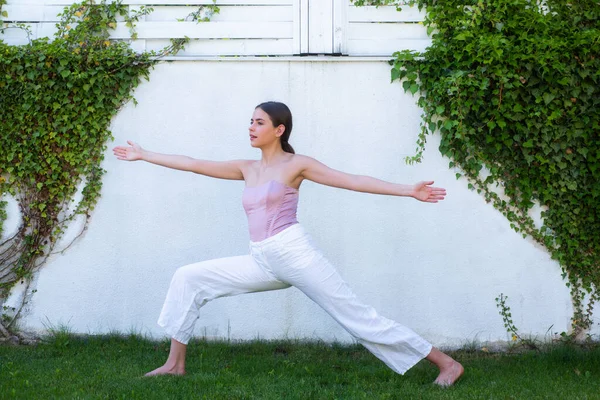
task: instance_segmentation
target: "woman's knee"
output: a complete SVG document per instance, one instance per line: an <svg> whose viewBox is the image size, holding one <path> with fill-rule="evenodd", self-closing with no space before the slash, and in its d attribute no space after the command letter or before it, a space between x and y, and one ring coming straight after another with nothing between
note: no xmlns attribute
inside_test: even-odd
<svg viewBox="0 0 600 400"><path fill-rule="evenodd" d="M173 275L172 281L180 283L187 283L191 281L203 281L203 268L197 264L189 264L177 268Z"/></svg>

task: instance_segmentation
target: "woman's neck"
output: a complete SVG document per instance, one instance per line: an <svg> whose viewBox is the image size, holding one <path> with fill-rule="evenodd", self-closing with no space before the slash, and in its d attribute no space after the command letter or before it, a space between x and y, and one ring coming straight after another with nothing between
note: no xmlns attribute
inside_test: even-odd
<svg viewBox="0 0 600 400"><path fill-rule="evenodd" d="M260 161L260 165L261 169L265 169L269 168L274 165L278 164L286 157L286 153L282 150L280 146L274 147L267 149L262 149L262 156Z"/></svg>

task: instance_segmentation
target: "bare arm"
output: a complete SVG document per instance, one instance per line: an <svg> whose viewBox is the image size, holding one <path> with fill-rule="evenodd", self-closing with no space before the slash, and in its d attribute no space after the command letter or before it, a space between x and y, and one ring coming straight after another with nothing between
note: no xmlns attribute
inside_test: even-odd
<svg viewBox="0 0 600 400"><path fill-rule="evenodd" d="M412 197L420 201L436 203L440 200L443 200L446 193L445 189L432 187L428 187L435 182L432 181L420 182L414 185L398 184L385 181L368 176L350 174L330 168L316 160L309 157L302 157L302 169L301 173L304 178L315 182L330 186L361 192L376 194L402 196Z"/></svg>
<svg viewBox="0 0 600 400"><path fill-rule="evenodd" d="M244 180L243 170L246 160L216 161L199 160L191 157L180 155L172 155L152 152L144 149L134 142L128 141L129 146L118 146L113 149L115 156L120 160L132 161L141 160L157 165L178 170L192 172L216 178L236 180Z"/></svg>

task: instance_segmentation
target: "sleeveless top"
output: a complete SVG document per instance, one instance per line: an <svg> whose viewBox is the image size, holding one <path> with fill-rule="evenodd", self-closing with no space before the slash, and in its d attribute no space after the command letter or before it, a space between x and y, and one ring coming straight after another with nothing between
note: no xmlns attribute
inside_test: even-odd
<svg viewBox="0 0 600 400"><path fill-rule="evenodd" d="M299 198L299 190L275 180L271 180L263 184L253 187L245 187L242 198L243 207L247 215L250 235L250 240L254 242L258 242L274 235L292 225L298 223L296 216L297 206Z"/></svg>

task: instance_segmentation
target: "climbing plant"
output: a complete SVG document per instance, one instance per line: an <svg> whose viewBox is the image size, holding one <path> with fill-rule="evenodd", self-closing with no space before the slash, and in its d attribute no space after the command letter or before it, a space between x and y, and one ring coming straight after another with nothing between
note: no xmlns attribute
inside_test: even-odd
<svg viewBox="0 0 600 400"><path fill-rule="evenodd" d="M573 300L572 334L576 336L590 327L593 307L599 298L600 276L600 4L592 0L548 0L541 2L522 0L413 1L403 4L396 0L354 0L355 5L375 5L418 6L426 11L424 23L433 42L424 52L404 51L393 53L391 80L401 80L404 90L419 95L418 104L423 110L422 129L418 137L416 155L406 159L410 163L421 161L428 133L438 132L441 136L440 152L450 159L449 168L459 167L471 190L475 190L505 215L514 230L546 247L554 259L560 263ZM543 226L537 226L532 217L532 207L541 205Z"/></svg>
<svg viewBox="0 0 600 400"><path fill-rule="evenodd" d="M150 70L162 56L178 52L188 39L173 40L169 46L158 52L135 53L129 46L130 40L112 40L109 32L117 27L117 18L121 18L135 39L135 22L142 16L151 12L152 8L142 6L136 11L131 11L119 1L85 1L63 8L53 40L46 38L32 40L29 44L17 46L0 42L0 199L8 194L17 200L22 220L15 234L0 243L0 303L1 309L0 332L8 337L23 306L8 310L4 304L10 289L18 282L29 285L34 274L52 254L66 250L71 244L55 249L69 223L79 216L85 220L81 234L85 230L100 195L104 171L101 167L108 140L113 139L109 127L112 118L124 104L131 100L135 103L131 92L143 78L148 79ZM7 217L5 200L0 205L0 232ZM28 29L21 25L3 24L0 29ZM82 201L72 204L80 186ZM6 19L10 17L1 9L6 0L0 0L0 14ZM212 14L219 11L216 6L207 6ZM192 19L201 20L197 11Z"/></svg>

